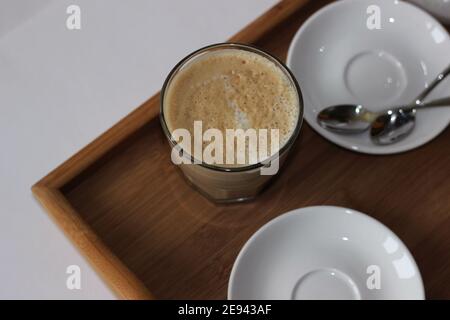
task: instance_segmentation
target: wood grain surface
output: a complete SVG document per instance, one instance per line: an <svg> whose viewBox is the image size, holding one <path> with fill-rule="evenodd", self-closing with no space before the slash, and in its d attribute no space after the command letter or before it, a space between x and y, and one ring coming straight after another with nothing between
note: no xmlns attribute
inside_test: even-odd
<svg viewBox="0 0 450 320"><path fill-rule="evenodd" d="M164 299L226 299L227 284L232 265L241 247L252 234L265 223L284 212L297 208L314 205L334 205L352 208L368 214L388 226L405 242L416 260L422 274L427 298L450 298L450 130L446 130L438 137L424 146L412 151L397 155L377 156L364 155L345 150L322 138L305 123L286 164L271 185L253 202L229 205L215 205L190 188L170 159L170 151L155 113L159 98L155 97L33 187L37 197L108 282L118 282L111 287L123 298L148 298L152 296ZM261 34L251 35L259 39L255 44L284 60L290 42L297 29L316 10L331 1L315 0L307 4L261 38ZM115 277L108 276L111 269Z"/></svg>

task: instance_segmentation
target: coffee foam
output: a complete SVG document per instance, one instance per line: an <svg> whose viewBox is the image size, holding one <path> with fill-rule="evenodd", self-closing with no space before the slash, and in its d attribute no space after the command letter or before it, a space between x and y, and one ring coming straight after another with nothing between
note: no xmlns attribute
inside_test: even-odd
<svg viewBox="0 0 450 320"><path fill-rule="evenodd" d="M188 129L192 134L194 121L202 121L204 130L211 128L220 129L225 137L225 129L279 129L280 137L279 147L284 146L295 130L299 116L299 100L296 89L286 74L272 61L256 53L238 49L224 49L205 53L185 65L172 80L165 92L164 114L168 128L170 132L178 128ZM272 154L278 150L272 150Z"/></svg>

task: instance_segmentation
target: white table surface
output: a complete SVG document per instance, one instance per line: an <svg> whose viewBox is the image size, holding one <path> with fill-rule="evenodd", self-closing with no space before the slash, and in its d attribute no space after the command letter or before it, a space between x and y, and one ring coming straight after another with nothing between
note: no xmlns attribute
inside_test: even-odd
<svg viewBox="0 0 450 320"><path fill-rule="evenodd" d="M277 0L134 0L130 1L110 0L0 0L0 261L0 299L115 299L112 293L34 199L30 190L30 186L159 90L167 73L178 60L191 51L205 45L225 40L274 4ZM69 31L66 27L66 9L72 3L81 7L81 30ZM81 290L67 290L66 285L66 267L77 264L81 269Z"/></svg>

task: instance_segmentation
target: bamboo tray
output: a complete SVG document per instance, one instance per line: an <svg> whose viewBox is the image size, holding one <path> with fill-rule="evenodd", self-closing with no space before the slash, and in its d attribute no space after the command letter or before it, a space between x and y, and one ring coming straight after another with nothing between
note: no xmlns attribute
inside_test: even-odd
<svg viewBox="0 0 450 320"><path fill-rule="evenodd" d="M422 148L398 155L374 156L358 154L340 148L320 137L305 123L286 164L271 186L252 203L215 206L188 186L170 160L170 151L158 121L159 97L155 95L98 138L33 186L33 192L41 203L120 298L133 299L159 298L164 299L225 299L231 267L242 245L262 225L282 213L299 207L328 204L353 208L371 215L391 228L406 244L414 256L422 273L427 298L450 298L450 129ZM311 14L331 1L285 1L281 2L232 38L234 42L252 43L284 59L290 42L297 29Z"/></svg>

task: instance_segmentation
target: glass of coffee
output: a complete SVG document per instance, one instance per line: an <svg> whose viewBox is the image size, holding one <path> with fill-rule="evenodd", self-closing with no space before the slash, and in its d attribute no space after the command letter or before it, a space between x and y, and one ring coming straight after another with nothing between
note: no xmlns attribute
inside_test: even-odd
<svg viewBox="0 0 450 320"><path fill-rule="evenodd" d="M182 171L188 182L201 193L215 202L232 202L253 199L278 171L299 133L303 117L303 102L300 88L293 75L283 63L268 53L255 47L234 43L222 43L205 47L190 54L177 64L167 77L161 92L161 100L160 119L162 127L172 149L171 159Z"/></svg>

